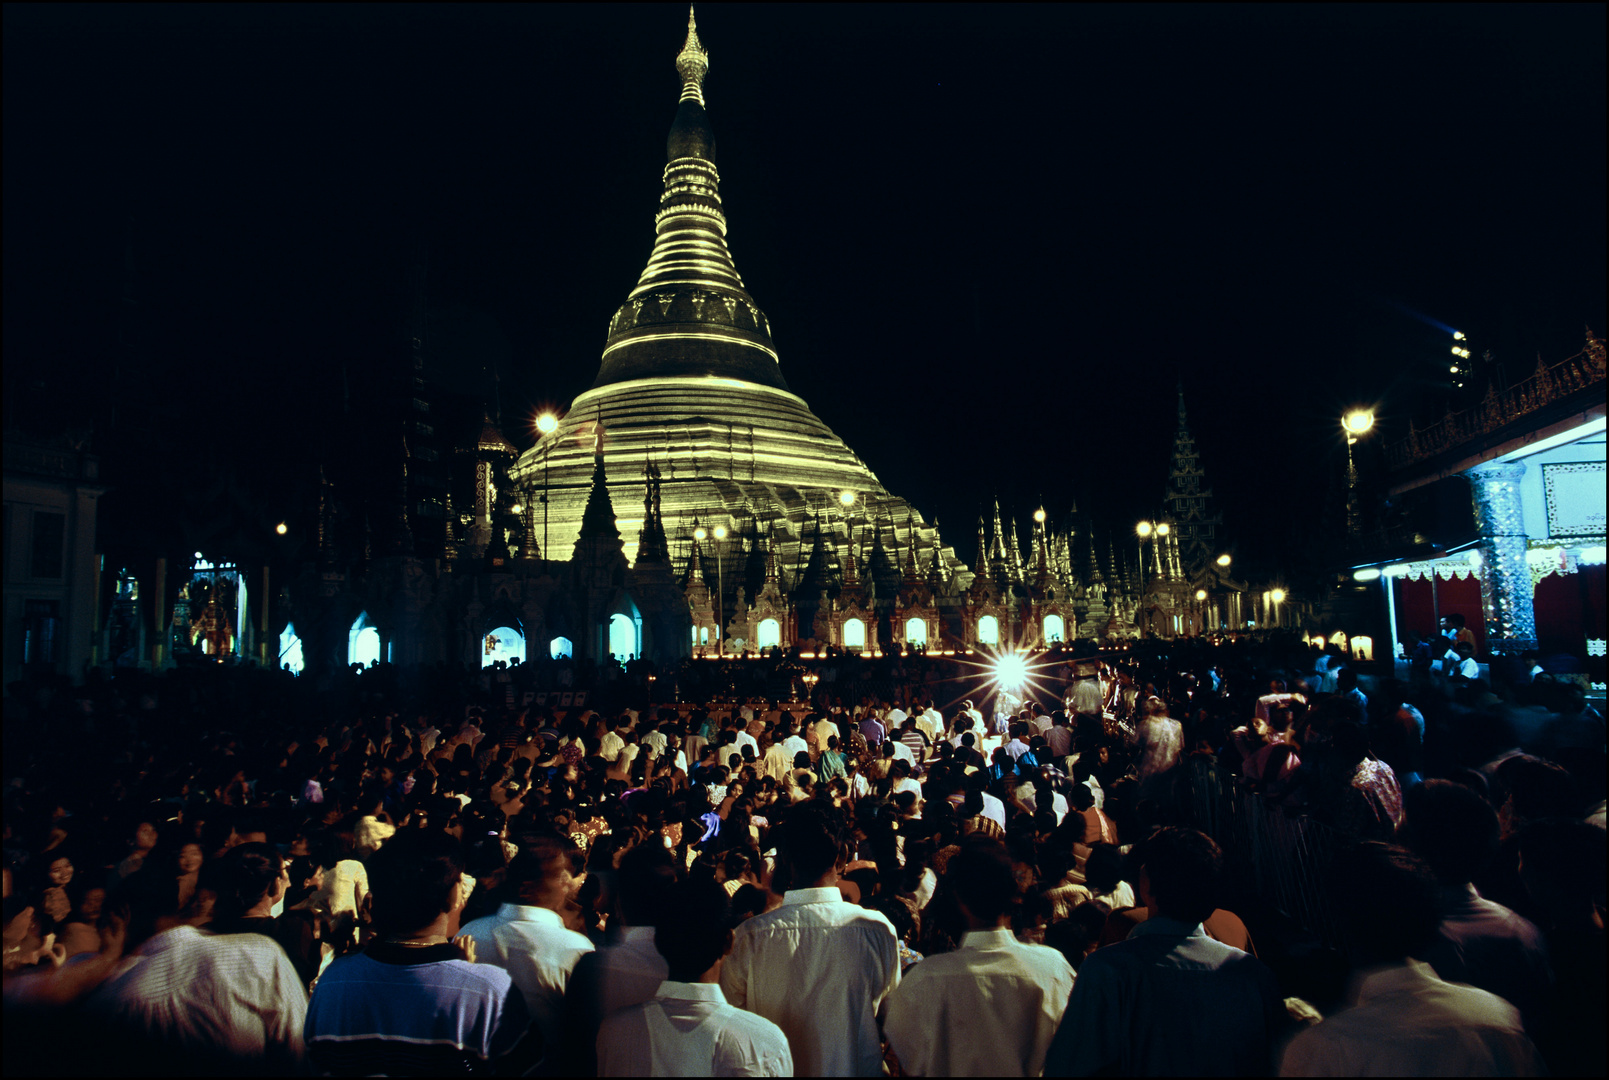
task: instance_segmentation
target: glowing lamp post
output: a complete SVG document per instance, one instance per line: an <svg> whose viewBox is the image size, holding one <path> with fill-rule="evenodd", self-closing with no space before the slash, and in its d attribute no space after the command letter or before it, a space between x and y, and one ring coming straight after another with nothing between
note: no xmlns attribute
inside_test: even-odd
<svg viewBox="0 0 1609 1080"><path fill-rule="evenodd" d="M1232 559L1230 555L1226 553L1217 557L1216 562L1217 565L1224 568L1228 568L1232 564Z"/></svg>
<svg viewBox="0 0 1609 1080"><path fill-rule="evenodd" d="M288 527L286 523L282 522L276 525L275 530L276 534L280 536L285 536L288 531Z"/></svg>
<svg viewBox="0 0 1609 1080"><path fill-rule="evenodd" d="M1276 628L1281 625L1280 616L1280 606L1286 598L1286 591L1280 588L1275 588L1269 592L1269 597L1273 605L1273 623Z"/></svg>
<svg viewBox="0 0 1609 1080"><path fill-rule="evenodd" d="M717 624L716 633L718 655L724 655L724 624L722 618L722 594L724 589L721 546L718 542L714 547L717 558L717 589L715 601L715 612ZM724 540L727 535L727 530L723 524L714 527L714 536L717 541ZM711 534L701 526L694 529L695 540L704 541Z"/></svg>
<svg viewBox="0 0 1609 1080"><path fill-rule="evenodd" d="M1375 419L1371 410L1355 409L1345 414L1342 419L1342 427L1346 434L1347 456L1347 522L1349 536L1356 537L1361 530L1361 513L1358 494L1358 477L1352 447L1360 438L1372 429Z"/></svg>
<svg viewBox="0 0 1609 1080"><path fill-rule="evenodd" d="M543 573L547 574L549 532L548 527L548 513L551 447L544 455L544 484L542 496L544 535L542 550L543 564ZM536 417L535 426L542 437L552 434L557 428L559 421L557 416L550 412L543 412Z"/></svg>

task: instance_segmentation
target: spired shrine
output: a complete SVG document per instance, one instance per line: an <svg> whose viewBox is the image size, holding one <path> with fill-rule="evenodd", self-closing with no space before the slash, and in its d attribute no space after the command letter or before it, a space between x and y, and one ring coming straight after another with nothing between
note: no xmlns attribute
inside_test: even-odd
<svg viewBox="0 0 1609 1080"><path fill-rule="evenodd" d="M1182 419L1168 506L1185 544L1155 545L1135 564L1125 543L1096 544L1083 514L1052 520L1041 507L1024 546L1013 519L978 520L976 562L969 568L917 509L884 488L870 469L787 385L769 319L745 287L729 251L704 82L711 63L690 13L686 39L675 61L681 92L669 137L652 252L635 286L609 320L598 376L530 450L520 453L486 412L479 438L455 452L473 456L473 505L454 508L450 483L431 514L420 513L419 475L437 455L421 439L405 440L395 514L376 545L366 525L362 560L339 558L329 523L339 501L327 483L320 495L319 562L283 592L275 618L262 620L261 655L271 654L273 621L281 663L314 668L358 662L489 664L538 657L676 663L685 658L780 649L881 651L1027 647L1138 634L1200 632L1208 620L1189 596L1209 579L1218 592L1234 588L1196 549L1211 550L1216 524ZM422 334L415 332L413 393L420 393Z"/></svg>

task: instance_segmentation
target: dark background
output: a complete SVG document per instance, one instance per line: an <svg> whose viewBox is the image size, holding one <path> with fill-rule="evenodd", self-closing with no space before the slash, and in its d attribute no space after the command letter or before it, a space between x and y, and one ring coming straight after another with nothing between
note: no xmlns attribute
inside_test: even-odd
<svg viewBox="0 0 1609 1080"><path fill-rule="evenodd" d="M746 285L772 319L786 379L893 490L939 518L965 559L980 504L996 494L1024 521L1035 505L1078 507L1118 530L1159 509L1182 379L1205 467L1243 555L1272 562L1310 533L1341 482L1340 412L1357 403L1378 405L1385 430L1444 408L1451 329L1496 357L1490 376L1511 380L1581 349L1584 326L1604 331L1604 6L1438 6L713 6L699 11L731 246ZM594 378L607 323L649 254L686 9L655 6L49 6L4 8L4 354L7 421L40 430L88 424L114 490L105 512L131 529L186 515L185 542L217 531L215 516L305 520L320 459L382 469L378 392L405 364L412 262L427 251L431 377L466 398L499 394L507 434L523 447L537 407L566 404Z"/></svg>

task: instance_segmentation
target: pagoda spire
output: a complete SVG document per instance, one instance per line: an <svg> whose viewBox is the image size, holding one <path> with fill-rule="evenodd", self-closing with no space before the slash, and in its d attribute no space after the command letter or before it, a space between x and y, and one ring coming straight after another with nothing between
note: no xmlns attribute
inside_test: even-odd
<svg viewBox="0 0 1609 1080"><path fill-rule="evenodd" d="M698 38L694 8L690 3L689 9L688 32L684 45L676 60L676 67L683 80L681 101L695 101L701 108L705 104L702 92L702 82L709 68L708 53Z"/></svg>
<svg viewBox="0 0 1609 1080"><path fill-rule="evenodd" d="M705 106L703 83L709 67L709 54L701 41L690 9L688 33L675 65L681 81L680 99L667 142L667 157L653 250L638 283L610 322L602 363L593 388L652 377L725 377L788 391L779 367L769 322L745 288L726 243L727 223L720 198L714 133Z"/></svg>
<svg viewBox="0 0 1609 1080"><path fill-rule="evenodd" d="M594 469L591 487L583 515L578 541L591 537L602 537L619 540L619 533L611 500L608 493L603 449L604 435L602 425L598 424L594 437Z"/></svg>

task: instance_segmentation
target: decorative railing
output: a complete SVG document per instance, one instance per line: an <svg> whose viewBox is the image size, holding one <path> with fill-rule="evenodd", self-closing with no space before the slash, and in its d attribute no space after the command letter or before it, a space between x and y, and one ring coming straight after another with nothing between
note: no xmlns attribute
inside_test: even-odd
<svg viewBox="0 0 1609 1080"><path fill-rule="evenodd" d="M1392 471L1404 469L1502 429L1528 415L1593 386L1603 387L1605 380L1605 349L1603 341L1590 333L1583 351L1555 365L1547 365L1539 358L1534 373L1501 392L1489 384L1485 397L1477 405L1462 411L1449 411L1441 421L1418 430L1411 421L1406 437L1385 447L1387 465Z"/></svg>

